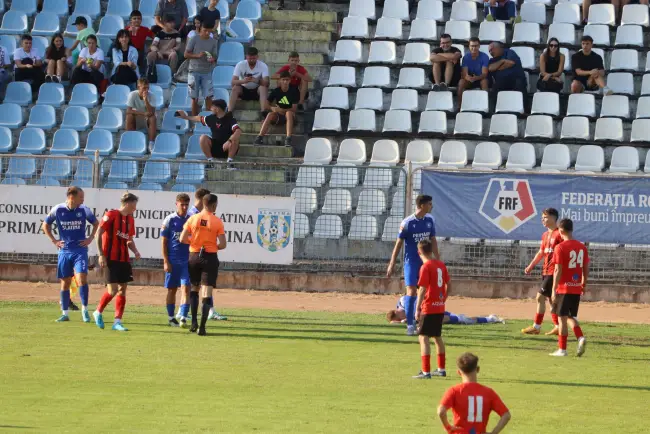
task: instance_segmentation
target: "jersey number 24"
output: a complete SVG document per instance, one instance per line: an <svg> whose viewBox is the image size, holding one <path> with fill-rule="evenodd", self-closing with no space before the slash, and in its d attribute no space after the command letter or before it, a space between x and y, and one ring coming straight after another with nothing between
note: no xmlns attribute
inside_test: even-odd
<svg viewBox="0 0 650 434"><path fill-rule="evenodd" d="M584 250L580 250L579 253L573 250L569 252L570 259L568 267L571 269L576 268L576 262L581 268L583 267L584 255Z"/></svg>

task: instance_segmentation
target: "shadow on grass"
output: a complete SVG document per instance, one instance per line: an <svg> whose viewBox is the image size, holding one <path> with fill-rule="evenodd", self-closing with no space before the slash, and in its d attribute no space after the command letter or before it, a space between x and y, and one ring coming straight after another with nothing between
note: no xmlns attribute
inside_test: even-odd
<svg viewBox="0 0 650 434"><path fill-rule="evenodd" d="M600 388L642 391L650 391L650 387L646 386L618 385L578 383L569 382L534 380L510 380L490 379L494 382L505 383L513 383L531 385L559 386L566 387L566 386L573 387Z"/></svg>
<svg viewBox="0 0 650 434"><path fill-rule="evenodd" d="M35 427L22 426L6 425L0 425L0 429L34 429Z"/></svg>

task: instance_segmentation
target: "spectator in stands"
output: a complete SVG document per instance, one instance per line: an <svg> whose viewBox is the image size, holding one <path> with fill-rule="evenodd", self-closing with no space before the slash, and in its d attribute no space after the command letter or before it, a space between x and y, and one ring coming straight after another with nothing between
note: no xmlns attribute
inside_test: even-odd
<svg viewBox="0 0 650 434"><path fill-rule="evenodd" d="M492 89L495 94L503 90L519 91L525 96L527 92L527 83L525 74L519 56L511 49L505 48L503 44L499 42L492 42L489 46L489 51L492 57L489 61L488 69L492 77Z"/></svg>
<svg viewBox="0 0 650 434"><path fill-rule="evenodd" d="M137 49L140 69L144 66L145 52L145 43L147 38L153 39L155 36L153 32L147 27L142 25L142 13L138 10L133 10L130 15L130 24L124 28L129 31L132 45Z"/></svg>
<svg viewBox="0 0 650 434"><path fill-rule="evenodd" d="M609 95L613 92L606 87L604 77L605 73L602 56L592 51L593 40L590 36L586 35L582 37L581 44L582 50L572 55L572 65L574 78L571 84L571 93L581 93L585 91L595 91L602 89L604 94Z"/></svg>
<svg viewBox="0 0 650 434"><path fill-rule="evenodd" d="M87 39L90 35L95 35L94 29L92 27L88 27L88 23L85 17L78 16L73 23L77 29L77 36L74 43L69 49L67 53L68 57L71 57L71 65L76 65L79 54L82 49L86 47L86 43Z"/></svg>
<svg viewBox="0 0 650 434"><path fill-rule="evenodd" d="M489 0L484 3L484 14L486 18L486 21L493 21L497 20L502 21L509 21L512 23L517 23L521 22L521 17L516 15L516 1L510 0Z"/></svg>
<svg viewBox="0 0 650 434"><path fill-rule="evenodd" d="M178 63L178 51L181 47L181 35L178 31L174 29L174 18L170 16L165 16L164 21L165 27L158 32L157 33L150 48L150 52L147 56L147 62L148 66L162 60L169 64L172 71L172 74L176 72Z"/></svg>
<svg viewBox="0 0 650 434"><path fill-rule="evenodd" d="M16 81L24 81L31 80L31 86L34 99L37 96L38 90L45 80L45 75L43 69L43 54L38 51L38 49L32 47L32 36L25 34L21 38L21 47L16 49L14 53L14 77Z"/></svg>
<svg viewBox="0 0 650 434"><path fill-rule="evenodd" d="M153 150L157 129L157 123L154 104L153 106L151 102L154 96L149 92L149 81L143 77L138 79L137 84L137 90L131 92L127 100L126 127L126 131L133 131L146 129L148 133L149 143L149 152Z"/></svg>
<svg viewBox="0 0 650 434"><path fill-rule="evenodd" d="M0 46L0 95L4 95L5 90L7 85L11 78L8 69L13 66L10 60L10 57L6 49L2 46Z"/></svg>
<svg viewBox="0 0 650 434"><path fill-rule="evenodd" d="M433 84L432 91L446 91L448 87L456 87L460 79L461 71L460 60L462 55L459 49L452 46L452 40L450 34L442 34L440 37L440 44L439 48L434 49L430 57L432 65Z"/></svg>
<svg viewBox="0 0 650 434"><path fill-rule="evenodd" d="M563 89L564 83L564 76L563 74L565 62L565 56L560 51L559 39L553 37L548 42L547 49L540 55L540 74L537 83L537 89L541 91L555 92L558 93Z"/></svg>
<svg viewBox="0 0 650 434"><path fill-rule="evenodd" d="M67 73L67 61L66 50L63 37L61 33L55 33L53 36L50 44L46 51L45 56L47 63L45 82L50 82L61 83L64 75Z"/></svg>
<svg viewBox="0 0 650 434"><path fill-rule="evenodd" d="M306 99L308 99L308 86L312 79L306 69L300 63L300 56L298 52L294 51L289 54L288 63L281 67L271 78L275 80L280 80L280 76L282 72L289 72L291 77L291 81L290 85L298 90L300 97L298 103L299 107L304 105Z"/></svg>
<svg viewBox="0 0 650 434"><path fill-rule="evenodd" d="M190 89L190 96L192 100L192 115L197 116L200 110L199 98L200 94L205 100L206 107L211 107L212 92L212 71L216 63L218 46L218 41L210 37L215 24L213 23L204 22L201 26L199 34L187 42L187 46L185 52L185 58L190 59L189 66L188 84Z"/></svg>
<svg viewBox="0 0 650 434"><path fill-rule="evenodd" d="M217 6L219 0L209 0L206 5L200 10L198 16L202 22L214 22L215 24L213 31L212 36L218 38L219 34L221 16Z"/></svg>
<svg viewBox="0 0 650 434"><path fill-rule="evenodd" d="M462 95L465 90L472 89L477 89L488 90L489 85L488 76L489 55L480 51L480 41L476 36L469 39L469 52L463 56L461 64L461 79L458 85L458 107L461 107L462 101Z"/></svg>
<svg viewBox="0 0 650 434"><path fill-rule="evenodd" d="M112 57L113 69L110 81L114 84L128 85L131 90L135 89L137 80L140 76L138 66L138 51L132 44L130 33L127 29L122 29L117 32L114 46L112 50Z"/></svg>
<svg viewBox="0 0 650 434"><path fill-rule="evenodd" d="M275 88L269 95L267 102L266 100L265 110L269 111L261 127L261 130L254 143L256 145L263 145L263 138L267 133L271 125L286 125L286 130L285 147L291 147L292 143L292 133L295 122L297 109L299 98L299 90L291 86L291 75L287 70L280 73L279 87Z"/></svg>
<svg viewBox="0 0 650 434"><path fill-rule="evenodd" d="M173 17L174 21L174 29L182 33L188 20L188 8L185 0L158 0L157 6L154 15L157 28L151 28L155 33L164 28L164 23L163 18L167 16Z"/></svg>
<svg viewBox="0 0 650 434"><path fill-rule="evenodd" d="M260 104L260 110L264 113L268 93L269 81L270 83L268 66L263 62L258 59L258 50L254 47L248 47L245 60L239 62L235 67L231 83L232 87L229 104L230 111L233 111L239 98L245 101L259 100Z"/></svg>
<svg viewBox="0 0 650 434"><path fill-rule="evenodd" d="M194 17L193 24L192 26L186 26L186 28L190 30L189 31L186 36L187 40L189 40L198 35L201 27L202 21L201 17L197 15L198 16ZM212 32L209 37L214 38L214 34Z"/></svg>
<svg viewBox="0 0 650 434"><path fill-rule="evenodd" d="M76 66L72 73L71 84L73 86L80 83L93 83L101 94L101 86L104 79L104 64L105 58L103 50L97 46L97 37L94 35L89 35L86 40L86 47L81 50Z"/></svg>

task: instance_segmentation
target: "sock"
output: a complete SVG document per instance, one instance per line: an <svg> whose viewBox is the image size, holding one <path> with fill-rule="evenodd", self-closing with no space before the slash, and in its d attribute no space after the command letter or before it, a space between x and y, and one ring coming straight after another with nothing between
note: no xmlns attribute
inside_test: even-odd
<svg viewBox="0 0 650 434"><path fill-rule="evenodd" d="M121 320L124 312L126 301L126 297L123 295L119 295L119 294L116 296L115 319Z"/></svg>
<svg viewBox="0 0 650 434"><path fill-rule="evenodd" d="M541 325L543 321L544 315L545 314L536 314L534 318L534 324L535 328L540 328Z"/></svg>
<svg viewBox="0 0 650 434"><path fill-rule="evenodd" d="M192 319L192 324L196 324L198 322L197 320L198 308L199 300L199 296L198 292L196 292L192 291L191 293L190 291L190 303Z"/></svg>
<svg viewBox="0 0 650 434"><path fill-rule="evenodd" d="M423 355L421 356L422 362L422 372L425 373L429 373L431 372L430 363L431 356L429 355Z"/></svg>
<svg viewBox="0 0 650 434"><path fill-rule="evenodd" d="M559 348L562 350L565 350L566 352L567 344L567 336L558 335Z"/></svg>
<svg viewBox="0 0 650 434"><path fill-rule="evenodd" d="M210 162L214 161L214 158L212 157L208 158L207 160Z"/></svg>
<svg viewBox="0 0 650 434"><path fill-rule="evenodd" d="M415 321L415 304L417 300L417 297L411 296L405 296L405 310L407 321L407 326L413 326Z"/></svg>
<svg viewBox="0 0 650 434"><path fill-rule="evenodd" d="M69 308L70 300L70 291L68 290L64 290L60 291L60 298L61 302L60 302L63 313L67 315L67 312Z"/></svg>
<svg viewBox="0 0 650 434"><path fill-rule="evenodd" d="M190 304L182 304L180 307L180 316L184 318L187 318L188 314L189 314Z"/></svg>
<svg viewBox="0 0 650 434"><path fill-rule="evenodd" d="M228 157L227 160L228 163L232 162L234 160L232 158Z"/></svg>
<svg viewBox="0 0 650 434"><path fill-rule="evenodd" d="M558 326L559 322L558 324L558 318L557 314L551 314L552 321L555 326Z"/></svg>
<svg viewBox="0 0 650 434"><path fill-rule="evenodd" d="M79 288L79 294L81 301L82 307L86 308L88 304L89 296L89 288L87 284L85 285L81 285Z"/></svg>
<svg viewBox="0 0 650 434"><path fill-rule="evenodd" d="M488 318L484 317L477 317L477 323L480 324L484 324L489 322Z"/></svg>
<svg viewBox="0 0 650 434"><path fill-rule="evenodd" d="M201 317L200 328L205 328L206 323L209 315L210 307L210 303L209 298L203 298L202 301L202 313Z"/></svg>
<svg viewBox="0 0 650 434"><path fill-rule="evenodd" d="M580 326L579 325L572 328L575 335L578 340L584 337L583 333Z"/></svg>
<svg viewBox="0 0 650 434"><path fill-rule="evenodd" d="M167 304L166 306L168 315L170 320L174 318L175 304Z"/></svg>
<svg viewBox="0 0 650 434"><path fill-rule="evenodd" d="M113 298L113 297L109 292L105 292L102 296L100 300L100 302L97 307L97 312L102 313L106 306L110 303Z"/></svg>
<svg viewBox="0 0 650 434"><path fill-rule="evenodd" d="M445 361L446 363L445 357L445 353L441 353L443 354L437 354L437 361L438 369L442 371L446 370L445 369Z"/></svg>
<svg viewBox="0 0 650 434"><path fill-rule="evenodd" d="M459 317L453 314L449 314L449 324L458 324L459 322Z"/></svg>

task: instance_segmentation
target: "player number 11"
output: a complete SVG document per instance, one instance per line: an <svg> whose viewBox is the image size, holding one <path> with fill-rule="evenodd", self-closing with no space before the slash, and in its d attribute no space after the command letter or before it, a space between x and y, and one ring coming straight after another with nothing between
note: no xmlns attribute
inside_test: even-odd
<svg viewBox="0 0 650 434"><path fill-rule="evenodd" d="M483 396L468 396L468 417L467 422L474 422L479 423L483 422L482 420L483 406Z"/></svg>
<svg viewBox="0 0 650 434"><path fill-rule="evenodd" d="M572 250L569 254L570 258L569 264L568 268L576 268L576 262L582 269L583 265L584 256L584 252L585 251L581 250L578 252Z"/></svg>

